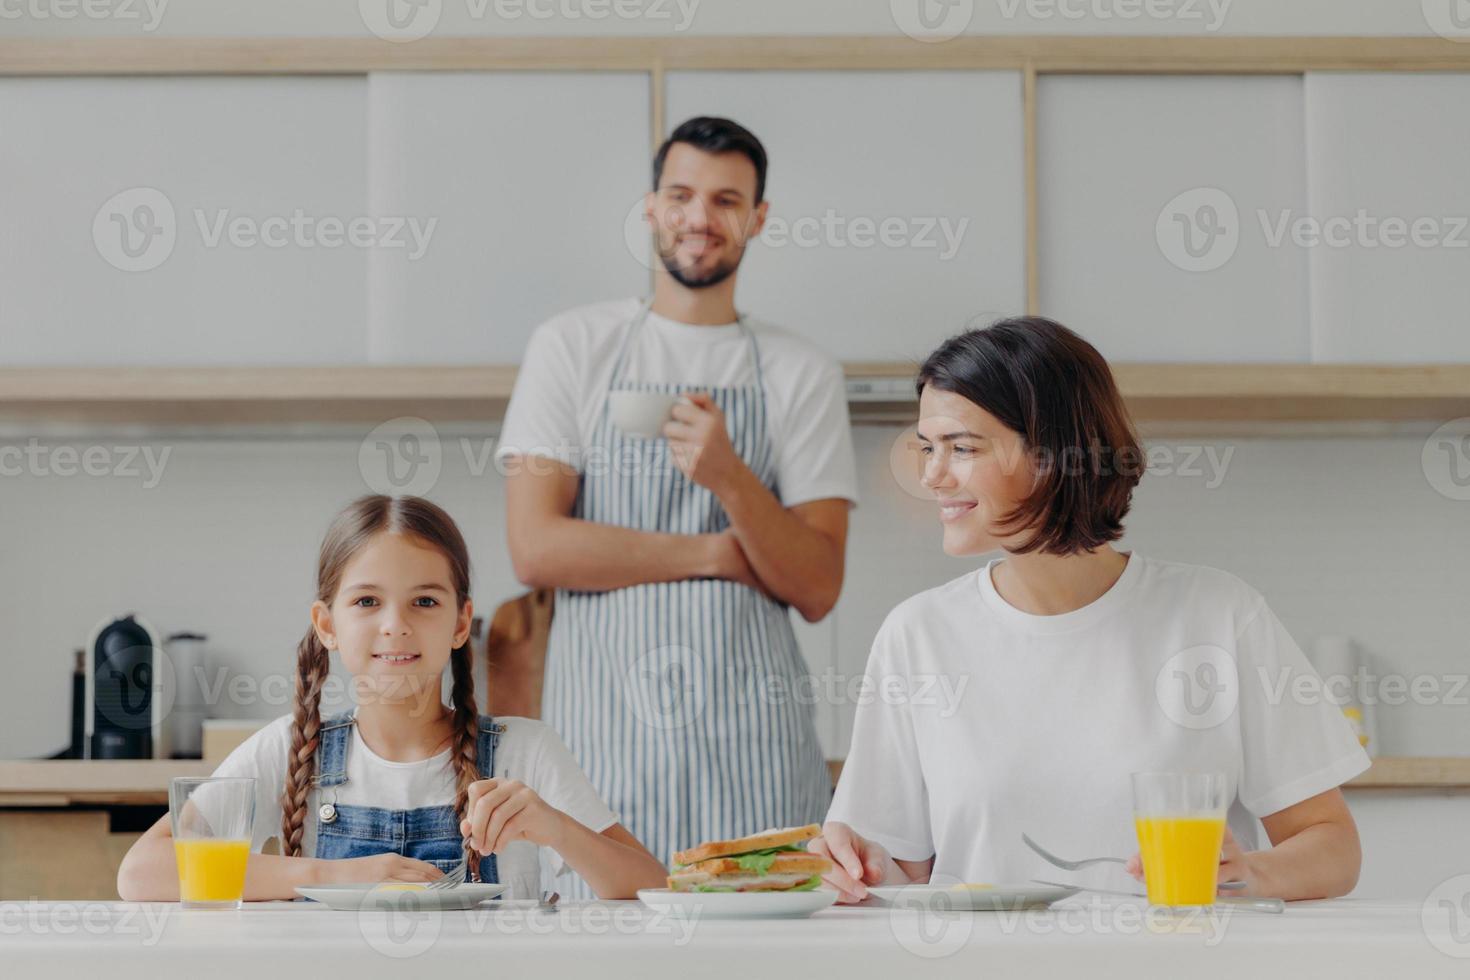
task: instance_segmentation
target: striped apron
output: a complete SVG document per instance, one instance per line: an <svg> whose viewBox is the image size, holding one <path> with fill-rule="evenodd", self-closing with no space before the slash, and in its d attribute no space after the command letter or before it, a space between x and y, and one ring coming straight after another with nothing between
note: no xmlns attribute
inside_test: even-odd
<svg viewBox="0 0 1470 980"><path fill-rule="evenodd" d="M548 645L542 717L561 734L593 784L627 828L661 860L703 841L737 837L768 828L821 822L830 800L831 783L813 724L814 699L786 606L741 583L702 579L640 585L606 592L558 591ZM713 493L686 478L675 465L667 440L625 436L611 423L605 396L591 451L586 454L574 517L651 532L689 535L724 531L730 519ZM739 325L755 364L755 384L714 388L668 383L629 383L623 365L649 312L646 302L623 337L608 390L670 393L706 390L724 413L734 450L767 488L776 491L776 472L756 338L742 318Z"/></svg>

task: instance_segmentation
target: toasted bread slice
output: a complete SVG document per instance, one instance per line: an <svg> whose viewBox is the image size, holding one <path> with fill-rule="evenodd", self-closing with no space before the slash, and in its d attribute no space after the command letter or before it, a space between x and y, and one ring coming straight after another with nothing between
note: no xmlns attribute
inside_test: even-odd
<svg viewBox="0 0 1470 980"><path fill-rule="evenodd" d="M801 827L765 830L756 834L730 840L710 842L674 854L674 863L687 866L713 858L785 846L801 844L820 835L822 829L817 823Z"/></svg>
<svg viewBox="0 0 1470 980"><path fill-rule="evenodd" d="M757 876L748 874L716 876L699 873L695 874L681 873L667 877L669 890L680 892L693 892L703 887L744 892L766 892L790 890L806 883L812 876L796 874Z"/></svg>

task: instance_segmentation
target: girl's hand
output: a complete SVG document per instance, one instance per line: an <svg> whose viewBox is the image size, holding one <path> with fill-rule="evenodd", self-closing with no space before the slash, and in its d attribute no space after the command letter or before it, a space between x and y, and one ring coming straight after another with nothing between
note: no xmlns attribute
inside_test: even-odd
<svg viewBox="0 0 1470 980"><path fill-rule="evenodd" d="M867 897L867 886L880 884L900 870L882 845L864 839L844 823L834 821L825 824L821 835L808 843L808 851L824 856L833 862L834 868L823 876L823 880L838 892L838 901L844 903L860 902Z"/></svg>
<svg viewBox="0 0 1470 980"><path fill-rule="evenodd" d="M418 883L429 883L443 876L443 872L433 864L390 852L359 858L327 860L318 861L316 880L318 884L395 882Z"/></svg>
<svg viewBox="0 0 1470 980"><path fill-rule="evenodd" d="M513 841L526 840L541 846L554 846L562 831L565 815L542 800L537 793L518 780L500 779L486 779L473 782L468 789L467 819L461 821L461 834L470 840L471 846L482 855L498 853Z"/></svg>
<svg viewBox="0 0 1470 980"><path fill-rule="evenodd" d="M1234 881L1242 881L1246 883L1244 888L1231 890L1223 894L1234 896L1252 896L1257 894L1258 881L1254 871L1249 864L1249 853L1241 848L1227 824L1224 833L1217 882ZM1128 860L1126 871L1139 882L1144 882L1145 878L1140 854L1136 853Z"/></svg>

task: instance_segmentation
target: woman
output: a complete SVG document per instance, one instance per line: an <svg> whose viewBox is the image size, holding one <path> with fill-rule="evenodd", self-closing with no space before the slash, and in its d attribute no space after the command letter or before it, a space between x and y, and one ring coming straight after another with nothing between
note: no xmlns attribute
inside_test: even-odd
<svg viewBox="0 0 1470 980"><path fill-rule="evenodd" d="M891 612L875 639L867 672L876 689L914 692L913 696L875 698L859 707L848 759L817 849L837 866L827 879L847 902L864 898L870 885L928 882L1021 882L1060 875L1022 843L1023 833L1066 858L1133 854L1127 871L1140 879L1129 776L1134 771L1223 771L1231 805L1218 879L1246 882L1239 894L1297 899L1343 895L1356 884L1361 857L1356 828L1338 786L1370 765L1339 710L1325 699L1293 698L1293 678L1312 669L1258 592L1228 573L1115 550L1145 458L1106 362L1090 344L1054 321L1024 316L950 339L927 359L918 377L923 485L937 497L946 554L1006 553L976 572L907 600ZM941 709L917 694L945 675L961 700ZM1078 883L1117 887L1119 870L1102 866L1068 875ZM1255 818L1259 818L1274 847L1256 851Z"/></svg>

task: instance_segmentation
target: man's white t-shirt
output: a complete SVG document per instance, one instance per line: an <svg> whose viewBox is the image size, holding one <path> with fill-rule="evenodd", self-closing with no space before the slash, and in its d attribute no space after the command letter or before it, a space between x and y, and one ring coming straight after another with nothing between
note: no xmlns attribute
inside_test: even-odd
<svg viewBox="0 0 1470 980"><path fill-rule="evenodd" d="M392 762L372 753L353 724L347 749L346 782L336 786L311 790L302 840L302 856L315 856L318 805L329 800L337 804L401 810L453 805L457 782L448 750L417 762ZM532 789L547 803L600 834L619 820L600 798L556 733L539 720L508 717L494 719L506 727L495 748L494 770L497 777L518 779ZM283 816L280 797L284 789L291 734L291 717L285 715L259 730L232 752L215 771L214 776L248 776L256 778L256 805L252 851L259 853L268 838L280 836ZM513 898L537 898L542 891L541 882L571 873L556 852L518 840L497 857L498 876Z"/></svg>
<svg viewBox="0 0 1470 980"><path fill-rule="evenodd" d="M1149 559L1133 553L1113 587L1095 602L1059 616L1038 616L1015 609L997 593L988 567L908 599L890 613L874 641L867 671L870 692L857 709L852 743L828 819L845 822L901 860L934 858L934 883L1023 883L1036 878L1115 888L1135 886L1116 864L1067 873L1049 865L1022 844L1023 833L1063 858L1133 855L1138 849L1133 823L1130 773L1138 771L1221 771L1227 776L1230 826L1243 849L1256 848L1255 820L1342 784L1371 764L1342 714L1329 697L1293 696L1315 672L1259 593L1231 574L1214 569Z"/></svg>
<svg viewBox="0 0 1470 980"><path fill-rule="evenodd" d="M496 458L532 454L554 458L582 472L584 455L592 445L619 349L643 301L627 299L579 307L555 316L536 328L529 342L506 415ZM824 498L857 499L856 472L842 367L808 342L783 329L746 316L759 348L780 499L786 507ZM757 378L749 343L737 323L715 326L682 324L651 313L626 353L624 380L637 383L678 383L705 387L751 385Z"/></svg>

